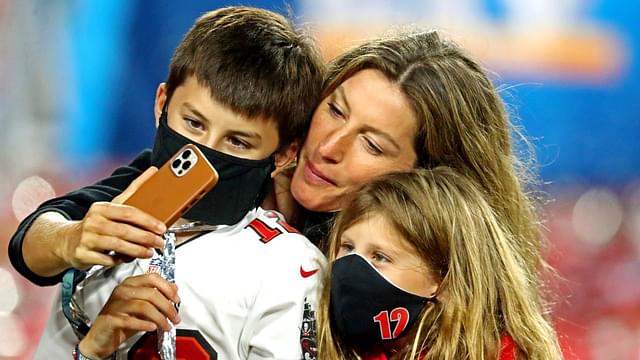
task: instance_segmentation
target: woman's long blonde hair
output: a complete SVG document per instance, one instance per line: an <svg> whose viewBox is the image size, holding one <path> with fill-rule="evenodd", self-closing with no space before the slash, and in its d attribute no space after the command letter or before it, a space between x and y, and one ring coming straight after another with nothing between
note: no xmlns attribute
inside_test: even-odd
<svg viewBox="0 0 640 360"><path fill-rule="evenodd" d="M536 211L536 199L527 187L537 185L534 174L535 161L532 148L525 146L520 158L514 153L512 139L519 139L518 144L529 144L518 128L510 123L503 101L484 68L453 42L445 38L436 30L421 32L397 33L365 42L345 52L329 64L323 91L322 99L330 94L347 79L364 69L377 69L401 89L410 104L418 122L418 130L414 140L418 161L416 167L428 168L440 165L447 165L478 183L488 202L497 215L498 221L512 236L515 249L523 259L526 271L533 282L531 291L538 292L542 284L536 276L546 267L542 256L542 241Z"/></svg>
<svg viewBox="0 0 640 360"><path fill-rule="evenodd" d="M497 214L488 203L476 182L448 167L440 166L431 170L417 169L410 172L385 175L362 188L339 214L330 237L329 260L334 260L338 252L342 233L351 226L370 214L379 214L385 217L414 248L434 274L441 279L437 304L428 305L411 331L405 347L398 349L400 358L418 359L421 354L427 359L498 359L501 335L511 335L519 350L518 359L561 359L560 353L554 330L546 320L536 299L529 290L533 279L526 270L523 255L516 248L510 232L502 228L497 219ZM358 359L354 350L333 335L329 314L330 295L329 276L323 288L318 311L319 359Z"/></svg>
<svg viewBox="0 0 640 360"><path fill-rule="evenodd" d="M329 95L347 79L364 69L377 69L401 89L410 104L418 122L418 130L414 140L418 157L417 168L432 168L439 165L448 166L475 182L496 215L498 224L509 234L511 245L520 260L528 282L523 284L532 302L536 303L543 313L549 313L549 306L544 296L545 284L542 280L542 274L551 273L543 258L544 243L536 210L538 200L533 191L538 183L535 174L535 157L532 148L519 129L510 122L505 106L487 71L458 45L442 36L439 31L433 31L391 33L383 37L367 41L345 52L329 64L322 97ZM518 154L514 151L514 141L523 146Z"/></svg>

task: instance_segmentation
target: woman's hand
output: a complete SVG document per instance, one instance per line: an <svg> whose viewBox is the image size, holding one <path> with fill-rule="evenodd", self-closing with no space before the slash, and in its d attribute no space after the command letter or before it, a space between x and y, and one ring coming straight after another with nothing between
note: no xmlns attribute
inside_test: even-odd
<svg viewBox="0 0 640 360"><path fill-rule="evenodd" d="M89 332L79 345L80 352L91 358L104 358L115 352L122 343L132 336L141 331L153 331L157 329L170 330L169 318L173 324L179 323L180 319L174 304L179 304L180 300L177 294L177 288L175 284L170 283L157 274L152 273L128 278L114 289L109 299L93 323Z"/></svg>
<svg viewBox="0 0 640 360"><path fill-rule="evenodd" d="M121 204L131 195L151 176L158 170L152 166L134 180L125 191L110 202L97 202L91 205L83 220L70 222L65 227L58 255L64 262L77 269L84 269L94 265L112 266L136 258L150 258L153 254L153 248L162 248L163 241L160 235L166 231L166 226L161 222L145 212L134 207ZM109 254L112 250L115 254Z"/></svg>
<svg viewBox="0 0 640 360"><path fill-rule="evenodd" d="M273 192L267 197L262 205L263 208L275 210L283 214L285 218L291 221L296 220L296 212L299 206L290 191L292 176L296 166L292 166L282 169L277 169L272 176L273 180Z"/></svg>

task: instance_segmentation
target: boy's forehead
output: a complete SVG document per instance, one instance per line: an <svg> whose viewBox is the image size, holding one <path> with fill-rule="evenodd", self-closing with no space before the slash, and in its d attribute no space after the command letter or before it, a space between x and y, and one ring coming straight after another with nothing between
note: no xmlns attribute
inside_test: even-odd
<svg viewBox="0 0 640 360"><path fill-rule="evenodd" d="M201 102L206 100L218 107L224 107L230 112L234 113L249 122L264 122L277 128L279 123L283 120L276 117L275 115L266 113L256 113L247 109L237 109L232 106L220 96L214 93L207 83L200 80L196 75L191 75L178 87L187 90L185 93L187 100L198 98Z"/></svg>

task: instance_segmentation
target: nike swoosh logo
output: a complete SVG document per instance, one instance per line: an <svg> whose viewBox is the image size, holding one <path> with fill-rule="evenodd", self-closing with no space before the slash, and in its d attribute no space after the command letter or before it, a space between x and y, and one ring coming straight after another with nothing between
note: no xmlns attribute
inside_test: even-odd
<svg viewBox="0 0 640 360"><path fill-rule="evenodd" d="M315 274L318 270L319 269L314 269L310 271L305 271L301 265L300 268L300 274L303 278L307 278Z"/></svg>

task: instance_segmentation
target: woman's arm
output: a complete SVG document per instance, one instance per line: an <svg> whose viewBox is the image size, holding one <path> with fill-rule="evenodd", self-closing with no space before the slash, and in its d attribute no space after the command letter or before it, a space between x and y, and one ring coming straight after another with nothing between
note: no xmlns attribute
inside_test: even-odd
<svg viewBox="0 0 640 360"><path fill-rule="evenodd" d="M104 258L106 250L116 250L130 256L142 255L141 249L135 247L113 244L114 238L109 235L124 237L128 226L109 226L119 221L149 229L150 220L142 214L137 214L136 209L122 210L123 206L116 201L112 202L118 195L125 199L124 189L133 191L132 181L137 178L150 166L150 151L145 151L128 166L119 168L110 176L94 184L43 203L36 211L23 220L9 242L9 256L14 268L26 278L37 285L52 285L60 282L63 271L72 266L81 268L94 264L109 264L108 259ZM156 241L148 234L140 236L139 232L134 231L133 242L145 244L149 247ZM90 253L87 249L95 249L95 253Z"/></svg>

